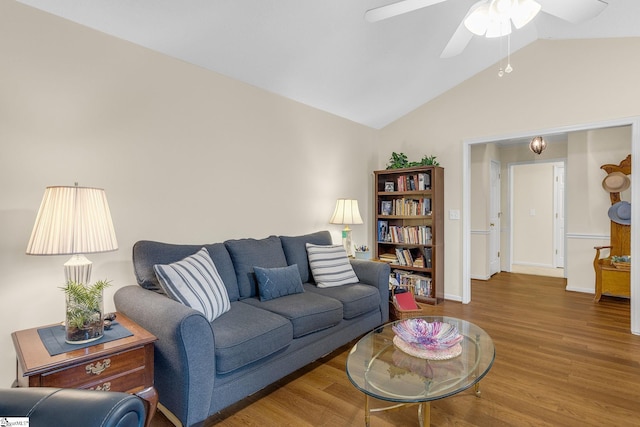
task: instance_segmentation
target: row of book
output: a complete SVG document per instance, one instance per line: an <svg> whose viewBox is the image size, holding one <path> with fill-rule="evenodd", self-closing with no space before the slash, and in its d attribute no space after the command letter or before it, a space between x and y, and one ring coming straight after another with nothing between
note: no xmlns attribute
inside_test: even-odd
<svg viewBox="0 0 640 427"><path fill-rule="evenodd" d="M416 244L424 245L432 243L432 230L430 226L421 225L417 226L392 226L388 227L389 241L393 243Z"/></svg>
<svg viewBox="0 0 640 427"><path fill-rule="evenodd" d="M429 190L431 187L431 180L430 174L426 173L419 173L417 174L400 176L396 178L397 190L395 191L420 191ZM385 191L389 190L387 186L385 186Z"/></svg>
<svg viewBox="0 0 640 427"><path fill-rule="evenodd" d="M421 255L417 255L414 257L409 249L397 248L395 250L398 261L397 265L407 266L420 267L424 267L424 259Z"/></svg>
<svg viewBox="0 0 640 427"><path fill-rule="evenodd" d="M415 199L399 198L397 199L381 201L380 211L381 215L415 216L420 216L431 215L431 199L429 198Z"/></svg>
<svg viewBox="0 0 640 427"><path fill-rule="evenodd" d="M407 289L412 293L417 296L432 297L432 281L431 277L401 270L392 271L390 279L394 279L398 286Z"/></svg>
<svg viewBox="0 0 640 427"><path fill-rule="evenodd" d="M432 268L432 248L424 248L424 255L420 248L415 248L411 249L405 248L396 248L394 252L390 253L383 253L379 255L379 260L393 265L397 265L420 268Z"/></svg>

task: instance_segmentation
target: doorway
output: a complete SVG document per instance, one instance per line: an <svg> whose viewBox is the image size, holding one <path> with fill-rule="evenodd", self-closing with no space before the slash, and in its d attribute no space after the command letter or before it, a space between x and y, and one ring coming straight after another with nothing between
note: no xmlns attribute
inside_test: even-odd
<svg viewBox="0 0 640 427"><path fill-rule="evenodd" d="M463 141L462 158L462 175L463 183L462 206L462 289L461 302L465 304L471 302L471 273L470 269L471 251L471 222L470 218L471 208L471 146L477 144L485 144L507 139L524 139L539 135L549 135L564 132L584 131L621 126L631 126L631 153L633 158L640 158L640 116L628 118L553 128L495 136L467 139ZM632 333L640 335L640 269L631 269L631 320L630 328ZM640 249L640 227L632 227L631 234L631 253L637 253ZM632 174L631 196L632 200L640 200L640 174ZM640 210L634 209L631 214L633 223L640 223Z"/></svg>
<svg viewBox="0 0 640 427"><path fill-rule="evenodd" d="M509 180L510 220L510 265L508 271L520 273L556 277L565 277L564 243L565 239L564 213L565 209L564 186L564 161L549 160L540 162L535 161L510 164L508 170Z"/></svg>

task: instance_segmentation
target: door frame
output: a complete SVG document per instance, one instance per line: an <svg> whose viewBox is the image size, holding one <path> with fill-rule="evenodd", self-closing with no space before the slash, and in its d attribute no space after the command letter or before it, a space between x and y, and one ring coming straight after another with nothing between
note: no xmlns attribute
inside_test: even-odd
<svg viewBox="0 0 640 427"><path fill-rule="evenodd" d="M489 188L490 186L489 217L489 243L490 253L488 259L488 264L489 277L500 272L502 263L501 256L502 252L501 243L502 228L501 223L502 216L501 207L501 162L491 158L489 166L490 168L489 174L490 178ZM492 251L497 252L497 270L493 265L494 261L492 257L496 254L491 254ZM495 208L497 210L495 218L492 217L492 213ZM494 174L497 170L497 176L494 183Z"/></svg>
<svg viewBox="0 0 640 427"><path fill-rule="evenodd" d="M566 247L567 243L566 238L566 231L567 227L566 220L566 159L564 161L554 164L554 268L562 267L564 270L564 277L566 278L567 259L566 258ZM562 184L563 188L562 192L562 196L560 199L558 190L559 184L558 179L561 175L562 179ZM561 262L558 262L558 248L562 247L562 258ZM558 218L559 206L562 208L562 222ZM562 226L562 232L560 229L560 223Z"/></svg>
<svg viewBox="0 0 640 427"><path fill-rule="evenodd" d="M470 190L471 186L470 179L470 154L471 145L478 144L484 144L506 139L531 138L538 135L542 135L581 131L631 125L631 146L632 158L640 158L640 115L627 118L567 126L535 130L485 137L472 138L463 140L462 161L463 188L462 213L462 282L462 303L469 303L471 299L470 254L471 229L470 224ZM630 328L632 333L640 336L640 269L634 268L631 272L631 308L630 312L631 322ZM640 200L640 173L631 174L631 194L632 200ZM640 227L632 227L631 234L631 253L640 253ZM640 209L632 209L632 223L640 224Z"/></svg>

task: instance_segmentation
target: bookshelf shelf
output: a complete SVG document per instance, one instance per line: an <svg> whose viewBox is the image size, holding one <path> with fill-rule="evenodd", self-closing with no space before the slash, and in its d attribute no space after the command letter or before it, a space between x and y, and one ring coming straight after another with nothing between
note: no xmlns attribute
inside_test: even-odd
<svg viewBox="0 0 640 427"><path fill-rule="evenodd" d="M412 290L417 301L430 304L437 304L444 301L444 169L438 166L425 166L412 168L375 171L374 187L376 220L375 224L377 240L374 250L375 259L389 263L393 274L399 284Z"/></svg>

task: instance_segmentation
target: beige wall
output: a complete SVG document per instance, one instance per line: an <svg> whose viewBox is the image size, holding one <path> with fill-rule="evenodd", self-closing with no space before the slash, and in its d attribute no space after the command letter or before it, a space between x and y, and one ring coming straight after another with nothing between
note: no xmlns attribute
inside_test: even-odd
<svg viewBox="0 0 640 427"><path fill-rule="evenodd" d="M445 169L445 210L462 209L463 181L462 149L464 140L523 133L534 133L539 129L549 129L617 119L640 115L640 85L635 84L640 70L640 62L634 52L640 51L640 38L549 41L541 40L512 55L513 73L502 78L497 77L497 67L489 68L381 130L381 159L392 151L403 151L411 158L420 158L423 154L436 155ZM462 294L462 221L446 219L445 227L445 295L460 298Z"/></svg>
<svg viewBox="0 0 640 427"><path fill-rule="evenodd" d="M373 130L88 29L8 0L0 3L0 142L0 237L0 300L3 306L0 328L0 387L8 387L15 377L15 357L10 332L57 322L63 318L63 264L68 256L37 257L24 254L36 213L46 186L79 184L106 188L120 248L117 252L88 256L94 263L93 279L110 279L114 285L105 294L107 309L113 311L112 296L117 288L134 283L131 261L131 245L140 238L176 242L213 242L231 238L264 237L270 234L299 234L328 228L339 242L341 226L327 224L338 197L358 198L365 224L353 226L354 243L371 245L368 230L371 226L371 171L380 164L374 145L376 141Z"/></svg>

